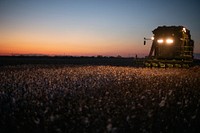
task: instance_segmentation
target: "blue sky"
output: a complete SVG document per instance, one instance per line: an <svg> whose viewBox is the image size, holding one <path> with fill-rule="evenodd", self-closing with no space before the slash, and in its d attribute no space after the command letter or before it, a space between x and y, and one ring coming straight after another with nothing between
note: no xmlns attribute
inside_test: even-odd
<svg viewBox="0 0 200 133"><path fill-rule="evenodd" d="M196 0L130 0L0 0L0 33L2 42L0 42L1 47L8 53L26 53L57 54L80 55L121 55L125 56L138 54L139 55L148 54L151 45L143 46L143 38L152 36L152 30L163 25L183 25L191 31L192 38L195 42L195 52L200 54L200 7L199 9L200 2ZM22 47L22 43L24 50L20 51Z"/></svg>

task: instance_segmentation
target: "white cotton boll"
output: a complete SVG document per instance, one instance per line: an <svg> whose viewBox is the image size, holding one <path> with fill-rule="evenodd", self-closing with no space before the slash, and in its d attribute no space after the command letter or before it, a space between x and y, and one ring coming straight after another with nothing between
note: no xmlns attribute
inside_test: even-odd
<svg viewBox="0 0 200 133"><path fill-rule="evenodd" d="M110 132L112 131L112 124L110 122L107 126L107 131Z"/></svg>
<svg viewBox="0 0 200 133"><path fill-rule="evenodd" d="M12 98L12 102L14 105L16 101L14 97Z"/></svg>
<svg viewBox="0 0 200 133"><path fill-rule="evenodd" d="M196 115L194 115L190 118L193 119L197 118L196 117Z"/></svg>
<svg viewBox="0 0 200 133"><path fill-rule="evenodd" d="M132 115L131 117L132 119L136 118L136 115Z"/></svg>
<svg viewBox="0 0 200 133"><path fill-rule="evenodd" d="M50 117L50 121L52 121L52 123L55 119L55 118L52 114Z"/></svg>
<svg viewBox="0 0 200 133"><path fill-rule="evenodd" d="M164 107L165 105L165 99L163 99L159 104L160 107Z"/></svg>
<svg viewBox="0 0 200 133"><path fill-rule="evenodd" d="M35 124L39 124L40 123L40 119L39 118L35 118L37 119L34 119Z"/></svg>
<svg viewBox="0 0 200 133"><path fill-rule="evenodd" d="M108 95L109 94L108 90L105 94Z"/></svg>
<svg viewBox="0 0 200 133"><path fill-rule="evenodd" d="M150 119L153 115L153 110L148 111L148 114L147 114Z"/></svg>
<svg viewBox="0 0 200 133"><path fill-rule="evenodd" d="M109 118L107 121L107 122L111 123L112 121L113 120Z"/></svg>
<svg viewBox="0 0 200 133"><path fill-rule="evenodd" d="M170 89L168 94L170 97L173 91L171 90Z"/></svg>
<svg viewBox="0 0 200 133"><path fill-rule="evenodd" d="M129 121L130 120L130 116L129 115L126 117L126 121Z"/></svg>
<svg viewBox="0 0 200 133"><path fill-rule="evenodd" d="M82 107L80 105L79 110L79 112L82 112Z"/></svg>
<svg viewBox="0 0 200 133"><path fill-rule="evenodd" d="M139 103L138 104L137 103L138 107L143 108L143 105Z"/></svg>
<svg viewBox="0 0 200 133"><path fill-rule="evenodd" d="M177 83L176 82L175 87L178 87L179 85L179 83ZM181 85L181 82L180 83Z"/></svg>
<svg viewBox="0 0 200 133"><path fill-rule="evenodd" d="M145 96L141 96L141 100L145 99Z"/></svg>
<svg viewBox="0 0 200 133"><path fill-rule="evenodd" d="M55 119L59 119L61 117L58 115L59 114L55 115Z"/></svg>
<svg viewBox="0 0 200 133"><path fill-rule="evenodd" d="M135 110L137 108L134 106L132 106L131 110Z"/></svg>
<svg viewBox="0 0 200 133"><path fill-rule="evenodd" d="M86 117L85 116L84 123L87 124L89 123L89 119Z"/></svg>
<svg viewBox="0 0 200 133"><path fill-rule="evenodd" d="M46 107L45 111L44 112L45 115L49 110L49 107Z"/></svg>
<svg viewBox="0 0 200 133"><path fill-rule="evenodd" d="M57 128L56 131L57 133L62 132L60 128Z"/></svg>

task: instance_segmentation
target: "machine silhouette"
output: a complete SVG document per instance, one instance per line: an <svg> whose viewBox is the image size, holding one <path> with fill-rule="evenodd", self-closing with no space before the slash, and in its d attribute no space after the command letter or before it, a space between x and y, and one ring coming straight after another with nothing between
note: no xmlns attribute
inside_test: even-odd
<svg viewBox="0 0 200 133"><path fill-rule="evenodd" d="M190 30L189 30L182 26L159 26L159 27L155 29L152 31L154 35L151 39L149 38L144 38L144 45L146 45L146 41L148 40L152 40L152 45L148 56L146 61L145 62L145 66L150 67L187 67L191 66L193 61L193 57L194 41L191 39Z"/></svg>

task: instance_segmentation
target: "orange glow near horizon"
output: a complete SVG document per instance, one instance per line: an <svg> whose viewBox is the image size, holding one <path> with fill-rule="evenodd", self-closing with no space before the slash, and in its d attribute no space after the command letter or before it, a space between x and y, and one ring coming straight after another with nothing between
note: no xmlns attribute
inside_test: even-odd
<svg viewBox="0 0 200 133"><path fill-rule="evenodd" d="M127 56L131 54L134 55L143 51L144 51L141 46L141 49L135 49L135 52L131 41L125 40L121 40L117 38L110 38L103 36L98 36L94 34L90 33L79 33L81 32L76 33L66 34L66 36L46 33L41 34L20 32L16 33L12 32L14 33L9 33L5 34L0 37L1 40L0 45L1 47L0 51L0 55L26 54L31 54L54 55L60 55L83 56L94 56L98 55L109 56L115 56L119 55L123 56Z"/></svg>
<svg viewBox="0 0 200 133"><path fill-rule="evenodd" d="M26 45L29 43L14 43L10 44L8 43L4 43L4 47L1 47L0 51L0 55L5 55L22 54L33 54L52 55L62 55L81 56L94 56L98 55L109 56L117 56L115 55L127 56L134 52L127 48L116 48L112 46L98 47L98 46L91 48L89 47L92 45L87 44L83 45L82 43L83 47L79 47L81 46L79 45L68 44L66 48L65 44L61 44L57 45L49 44L46 43L45 45L37 43L38 44ZM1 43L0 45L3 46ZM139 52L138 50L137 52Z"/></svg>

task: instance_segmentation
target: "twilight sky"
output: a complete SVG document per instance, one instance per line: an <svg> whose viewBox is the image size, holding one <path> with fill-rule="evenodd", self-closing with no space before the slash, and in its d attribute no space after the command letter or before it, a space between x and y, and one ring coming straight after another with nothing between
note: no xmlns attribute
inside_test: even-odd
<svg viewBox="0 0 200 133"><path fill-rule="evenodd" d="M192 38L195 42L195 53L200 53L200 0L0 0L0 55L11 54L37 54L60 55L90 55L97 55L114 56L118 55L125 56L135 56L135 54L142 56L147 55L150 49L151 43L149 42L144 47L143 42L143 37L152 37L152 30L160 26L167 25L183 25L191 31Z"/></svg>

